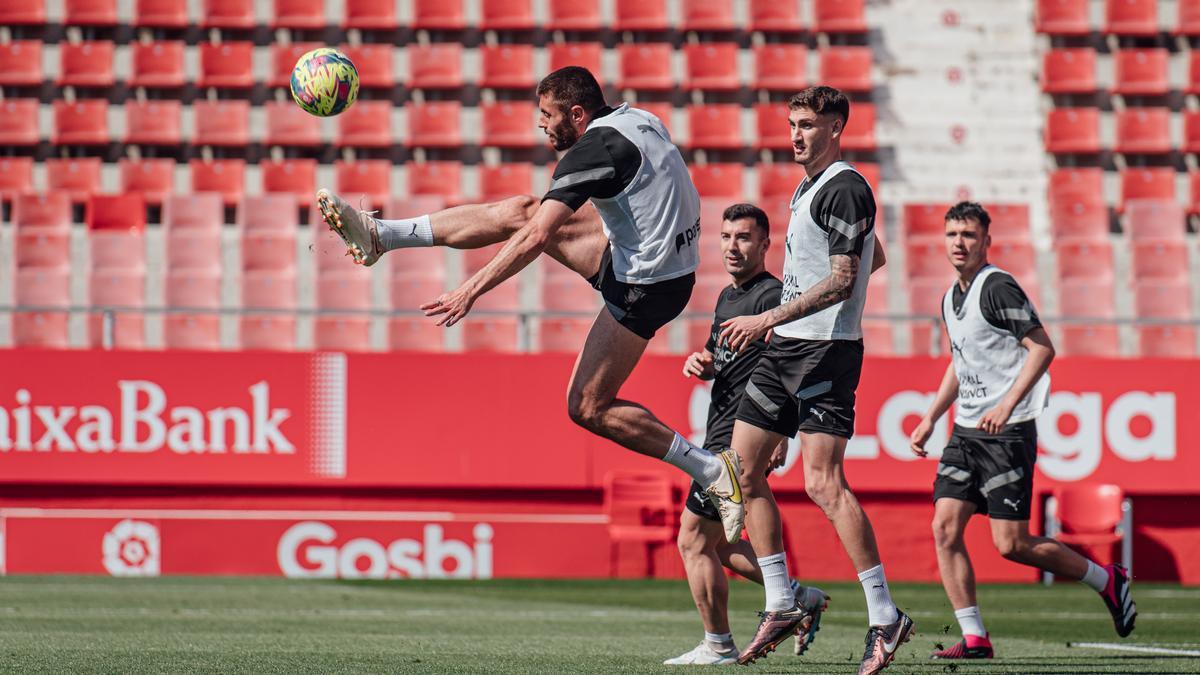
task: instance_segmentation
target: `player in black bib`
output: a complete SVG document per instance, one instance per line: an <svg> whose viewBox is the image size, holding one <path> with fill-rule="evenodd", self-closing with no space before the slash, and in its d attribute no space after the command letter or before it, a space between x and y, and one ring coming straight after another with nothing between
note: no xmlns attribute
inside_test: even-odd
<svg viewBox="0 0 1200 675"><path fill-rule="evenodd" d="M782 283L765 269L764 258L770 245L768 216L760 209L749 204L735 204L724 210L721 228L721 256L732 283L719 294L708 340L701 351L692 353L685 362L683 375L713 382L703 447L716 454L728 448L744 387L767 345L764 339L756 340L740 353L718 341L722 323L730 318L764 312L779 305ZM705 627L705 639L691 651L663 662L667 665L716 665L735 664L739 655L731 633L727 614L728 584L722 565L761 585L763 579L751 544L743 539L728 544L718 510L709 502L701 485L693 481L686 500L677 541L686 570L689 586ZM819 617L829 598L817 588L805 588L792 581L795 594L815 615L809 630L797 633L795 653L802 654L812 642L819 625ZM786 458L786 442L779 443L772 457L770 469L779 468Z"/></svg>

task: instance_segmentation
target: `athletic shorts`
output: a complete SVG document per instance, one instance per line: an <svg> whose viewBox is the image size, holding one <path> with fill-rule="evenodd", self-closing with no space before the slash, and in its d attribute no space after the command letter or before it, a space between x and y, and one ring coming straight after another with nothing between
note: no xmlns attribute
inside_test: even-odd
<svg viewBox="0 0 1200 675"><path fill-rule="evenodd" d="M979 513L995 519L1014 520L1029 520L1034 468L1037 455L1037 429L1034 420L1006 426L999 434L991 435L976 429L963 428L956 425L941 458L934 483L934 500L941 498L952 498L973 503Z"/></svg>
<svg viewBox="0 0 1200 675"><path fill-rule="evenodd" d="M827 434L847 439L853 436L855 393L861 377L863 354L862 340L808 340L782 337L774 335L751 375L737 411L737 420L793 438L798 431Z"/></svg>
<svg viewBox="0 0 1200 675"><path fill-rule="evenodd" d="M652 339L658 330L678 316L685 308L690 298L695 279L694 272L674 279L648 284L629 284L616 279L612 264L611 252L605 248L599 272L587 280L595 288L600 291L609 312L619 323L644 339Z"/></svg>

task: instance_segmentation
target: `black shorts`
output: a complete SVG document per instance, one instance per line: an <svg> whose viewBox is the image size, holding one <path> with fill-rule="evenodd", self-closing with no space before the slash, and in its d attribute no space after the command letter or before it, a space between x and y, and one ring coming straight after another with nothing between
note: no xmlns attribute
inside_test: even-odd
<svg viewBox="0 0 1200 675"><path fill-rule="evenodd" d="M708 520L720 522L720 516L718 510L708 499L703 487L697 482L693 480L689 488L689 492L685 501L685 506L687 510L700 517Z"/></svg>
<svg viewBox="0 0 1200 675"><path fill-rule="evenodd" d="M798 431L827 434L848 439L853 436L855 393L861 376L863 355L863 341L841 340L808 340L782 337L777 335L772 337L767 348L750 377L737 412L737 420L793 438Z"/></svg>
<svg viewBox="0 0 1200 675"><path fill-rule="evenodd" d="M674 279L648 284L629 284L616 279L612 264L611 252L605 248L599 271L587 280L595 288L600 291L609 312L619 323L644 339L652 339L658 330L678 316L685 308L690 298L695 279L694 272Z"/></svg>
<svg viewBox="0 0 1200 675"><path fill-rule="evenodd" d="M978 430L955 426L952 435L943 452L934 483L934 501L940 498L952 498L973 503L979 513L995 519L1014 520L1028 520L1030 516L1034 468L1037 455L1037 429L1034 420L1006 426L999 434L992 435Z"/></svg>

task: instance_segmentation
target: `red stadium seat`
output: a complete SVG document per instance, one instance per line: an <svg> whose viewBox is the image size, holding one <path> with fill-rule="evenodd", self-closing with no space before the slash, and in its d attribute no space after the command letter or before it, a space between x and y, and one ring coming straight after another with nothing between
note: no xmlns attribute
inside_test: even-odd
<svg viewBox="0 0 1200 675"><path fill-rule="evenodd" d="M0 116L5 124L0 125L0 144L16 146L34 146L39 143L41 136L39 129L39 102L35 99L7 99L0 102Z"/></svg>
<svg viewBox="0 0 1200 675"><path fill-rule="evenodd" d="M548 17L546 28L552 31L599 31L603 25L599 4L599 0L548 0Z"/></svg>
<svg viewBox="0 0 1200 675"><path fill-rule="evenodd" d="M358 196L365 196L367 204L373 209L382 207L391 196L390 175L392 165L390 160L360 160L352 162L342 161L335 162L336 179L335 184L337 193L342 195L353 203L357 203Z"/></svg>
<svg viewBox="0 0 1200 675"><path fill-rule="evenodd" d="M1048 201L1052 233L1057 238L1082 238L1092 240L1106 240L1110 228L1108 207L1104 200L1102 169L1096 168L1060 169L1051 172L1049 180Z"/></svg>
<svg viewBox="0 0 1200 675"><path fill-rule="evenodd" d="M520 277L512 277L479 298L474 306L478 310L509 312L516 311L520 307L519 291ZM475 249L469 249L462 252L463 275L468 277L480 269L494 258L501 246L497 245ZM480 313L480 317L486 316Z"/></svg>
<svg viewBox="0 0 1200 675"><path fill-rule="evenodd" d="M1173 200L1151 199L1134 199L1127 202L1125 214L1125 226L1131 237L1136 240L1159 239L1181 241L1186 230L1186 221L1183 207Z"/></svg>
<svg viewBox="0 0 1200 675"><path fill-rule="evenodd" d="M461 187L462 183L461 175L462 163L455 161L431 161L422 163L407 163L405 167L409 195L419 196L434 196L442 198L448 205L462 203ZM389 217L398 217L389 210Z"/></svg>
<svg viewBox="0 0 1200 675"><path fill-rule="evenodd" d="M872 55L870 47L844 46L823 48L819 53L819 79L823 84L848 92L870 92L873 86L871 71Z"/></svg>
<svg viewBox="0 0 1200 675"><path fill-rule="evenodd" d="M170 226L166 231L167 270L201 270L219 274L223 267L222 254L222 233L220 228L209 229Z"/></svg>
<svg viewBox="0 0 1200 675"><path fill-rule="evenodd" d="M749 15L749 21L748 30L758 32L798 33L803 31L804 27L801 17L798 3L791 0L750 0L748 9Z"/></svg>
<svg viewBox="0 0 1200 675"><path fill-rule="evenodd" d="M123 158L118 162L121 181L121 193L139 193L147 203L156 206L161 204L166 195L174 191L174 180L175 160L167 158L143 159L139 161Z"/></svg>
<svg viewBox="0 0 1200 675"><path fill-rule="evenodd" d="M1057 108L1049 111L1044 136L1044 147L1049 152L1059 154L1095 154L1101 151L1099 132L1099 110L1095 108Z"/></svg>
<svg viewBox="0 0 1200 675"><path fill-rule="evenodd" d="M1037 32L1054 35L1077 36L1085 36L1091 33L1091 25L1088 6L1088 0L1037 0L1035 24Z"/></svg>
<svg viewBox="0 0 1200 675"><path fill-rule="evenodd" d="M1170 201L1175 199L1175 185L1176 171L1170 167L1148 167L1144 168L1128 168L1120 173L1121 195L1118 210L1124 212L1126 203L1131 200L1149 199Z"/></svg>
<svg viewBox="0 0 1200 675"><path fill-rule="evenodd" d="M24 227L69 232L72 218L69 196L61 192L36 193L26 192L15 197L13 201L12 222L19 228ZM18 158L8 158L8 162ZM1 164L7 160L0 160Z"/></svg>
<svg viewBox="0 0 1200 675"><path fill-rule="evenodd" d="M737 91L741 86L737 65L738 45L732 42L710 42L685 45L683 49L686 63L685 88L717 91Z"/></svg>
<svg viewBox="0 0 1200 675"><path fill-rule="evenodd" d="M1115 72L1113 93L1123 95L1166 95L1170 89L1168 78L1168 66L1169 52L1164 48L1151 48L1147 49L1119 49L1114 56L1114 66Z"/></svg>
<svg viewBox="0 0 1200 675"><path fill-rule="evenodd" d="M392 0L345 0L345 11L343 27L347 29L390 30L399 27L399 23L396 12L396 3Z"/></svg>
<svg viewBox="0 0 1200 675"><path fill-rule="evenodd" d="M394 87L396 83L392 62L394 49L392 45L387 43L369 43L356 46L342 44L340 48L354 64L360 75L360 86L366 88L377 88L390 89Z"/></svg>
<svg viewBox="0 0 1200 675"><path fill-rule="evenodd" d="M788 121L789 112L785 103L759 103L754 106L758 141L755 148L761 149L790 150L792 146Z"/></svg>
<svg viewBox="0 0 1200 675"><path fill-rule="evenodd" d="M14 262L17 269L30 268L57 269L70 269L69 253L70 249L70 228L55 228L22 226L16 229L13 246Z"/></svg>
<svg viewBox="0 0 1200 675"><path fill-rule="evenodd" d="M17 306L67 309L71 304L70 282L71 274L67 267L49 268L35 268L18 269L14 277L14 297ZM13 314L13 346L20 347L62 349L69 348L68 317L66 312L40 311L36 312L21 312Z"/></svg>
<svg viewBox="0 0 1200 675"><path fill-rule="evenodd" d="M936 203L932 204L906 204L903 208L904 236L910 238L931 239L935 238L940 240L945 235L945 215L952 205L948 203Z"/></svg>
<svg viewBox="0 0 1200 675"><path fill-rule="evenodd" d="M319 119L303 110L292 101L267 101L263 106L266 117L266 129L265 144L292 147L319 147L322 143Z"/></svg>
<svg viewBox="0 0 1200 675"><path fill-rule="evenodd" d="M183 28L188 25L187 0L136 0L133 22L134 27Z"/></svg>
<svg viewBox="0 0 1200 675"><path fill-rule="evenodd" d="M1164 108L1130 108L1116 113L1116 143L1113 150L1125 154L1169 154L1174 147L1170 137L1170 110Z"/></svg>
<svg viewBox="0 0 1200 675"><path fill-rule="evenodd" d="M875 105L870 103L857 103L852 106L851 114L841 138L841 148L850 151L873 151L878 147L875 134L876 112Z"/></svg>
<svg viewBox="0 0 1200 675"><path fill-rule="evenodd" d="M495 166L479 166L480 192L482 201L486 202L497 201L516 195L526 195L532 193L532 163L511 163Z"/></svg>
<svg viewBox="0 0 1200 675"><path fill-rule="evenodd" d="M1030 225L1030 213L1028 204L1004 204L984 203L984 207L992 221L988 231L995 243L1026 243L1031 240Z"/></svg>
<svg viewBox="0 0 1200 675"><path fill-rule="evenodd" d="M1177 5L1177 25L1175 31L1176 34L1188 36L1200 36L1200 1L1194 0L1178 0Z"/></svg>
<svg viewBox="0 0 1200 675"><path fill-rule="evenodd" d="M618 52L620 60L620 73L617 87L621 89L648 90L666 91L674 89L678 84L672 72L671 61L672 45L664 43L618 44Z"/></svg>
<svg viewBox="0 0 1200 675"><path fill-rule="evenodd" d="M692 164L689 168L692 179L701 197L721 197L736 200L741 200L743 196L742 187L743 165L739 163L714 163L703 165Z"/></svg>
<svg viewBox="0 0 1200 675"><path fill-rule="evenodd" d="M269 231L282 231L292 236L299 226L298 211L299 199L291 193L267 193L256 197L247 197L239 207L237 221L241 228L246 231L262 230Z"/></svg>
<svg viewBox="0 0 1200 675"><path fill-rule="evenodd" d="M209 161L194 159L189 161L192 192L218 192L226 206L233 206L239 203L244 195L244 185L245 161L238 159L224 159Z"/></svg>
<svg viewBox="0 0 1200 675"><path fill-rule="evenodd" d="M270 87L290 87L291 76L297 62L301 56L309 51L322 47L324 43L314 42L294 42L292 43L274 43L270 46L271 62L270 74L266 84ZM358 60L351 56L351 60L359 70L361 85L362 73Z"/></svg>
<svg viewBox="0 0 1200 675"><path fill-rule="evenodd" d="M46 23L45 0L8 0L0 5L0 25L38 25Z"/></svg>
<svg viewBox="0 0 1200 675"><path fill-rule="evenodd" d="M42 85L44 78L42 63L42 40L15 40L7 43L0 43L0 86L33 86Z"/></svg>
<svg viewBox="0 0 1200 675"><path fill-rule="evenodd" d="M592 286L573 272L554 261L546 259L542 265L540 292L540 303L541 309L552 311L581 312L593 312L599 304L599 295Z"/></svg>
<svg viewBox="0 0 1200 675"><path fill-rule="evenodd" d="M460 128L461 103L457 101L437 101L422 104L408 103L406 107L408 126L407 144L411 147L457 147L463 144Z"/></svg>
<svg viewBox="0 0 1200 675"><path fill-rule="evenodd" d="M247 89L254 87L254 76L252 64L253 42L200 43L199 47L200 61L200 74L196 85L201 88Z"/></svg>
<svg viewBox="0 0 1200 675"><path fill-rule="evenodd" d="M2 157L0 161L0 200L9 201L22 194L33 190L33 157Z"/></svg>
<svg viewBox="0 0 1200 675"><path fill-rule="evenodd" d="M868 28L865 17L865 0L814 0L813 11L814 20L813 31L819 33L866 33Z"/></svg>
<svg viewBox="0 0 1200 675"><path fill-rule="evenodd" d="M108 101L101 99L80 99L72 103L60 99L53 102L55 124L52 142L56 145L106 145L110 142L107 122Z"/></svg>
<svg viewBox="0 0 1200 675"><path fill-rule="evenodd" d="M1188 319L1192 317L1190 279L1185 276L1179 278L1166 280L1136 280L1135 289L1135 307L1137 315L1142 318L1175 319Z"/></svg>
<svg viewBox="0 0 1200 675"><path fill-rule="evenodd" d="M132 53L132 72L128 84L132 87L167 88L181 88L187 83L184 65L184 41L160 41L149 43L135 43L131 45ZM289 76L294 60L288 67Z"/></svg>
<svg viewBox="0 0 1200 675"><path fill-rule="evenodd" d="M1115 316L1112 282L1107 280L1078 279L1060 281L1059 296L1060 315L1068 318L1077 317L1082 318L1109 319ZM1104 356L1119 356L1119 334L1116 326L1112 324L1063 323L1061 347L1064 354L1071 355Z"/></svg>
<svg viewBox="0 0 1200 675"><path fill-rule="evenodd" d="M462 321L462 342L463 350L468 352L515 353L520 351L519 332L519 322L516 317L498 316L488 316L490 317L468 318Z"/></svg>
<svg viewBox="0 0 1200 675"><path fill-rule="evenodd" d="M254 0L203 0L200 26L206 28L248 29L255 27Z"/></svg>
<svg viewBox="0 0 1200 675"><path fill-rule="evenodd" d="M619 31L667 31L670 27L667 15L665 0L615 0L615 20L613 28Z"/></svg>
<svg viewBox="0 0 1200 675"><path fill-rule="evenodd" d="M739 149L743 146L743 136L740 131L741 106L736 104L712 104L691 106L687 109L690 132L690 148Z"/></svg>
<svg viewBox="0 0 1200 675"><path fill-rule="evenodd" d="M85 219L90 231L107 230L122 232L136 231L140 232L145 229L146 221L144 201L140 195L132 194L122 194L118 195L95 195L88 200Z"/></svg>
<svg viewBox="0 0 1200 675"><path fill-rule="evenodd" d="M296 346L296 321L294 316L287 314L248 313L241 318L239 339L241 349L248 350L281 351L293 351Z"/></svg>
<svg viewBox="0 0 1200 675"><path fill-rule="evenodd" d="M117 5L116 0L65 0L64 5L63 24L69 26L115 26L117 22Z"/></svg>
<svg viewBox="0 0 1200 675"><path fill-rule="evenodd" d="M1058 276L1059 280L1078 279L1087 279L1112 282L1115 276L1111 243L1103 240L1085 240L1067 239L1056 242L1054 246L1058 262Z"/></svg>
<svg viewBox="0 0 1200 675"><path fill-rule="evenodd" d="M1063 168L1051 171L1049 177L1048 198L1053 209L1054 203L1067 198L1077 198L1103 203L1104 197L1103 179L1104 173L1102 168Z"/></svg>
<svg viewBox="0 0 1200 675"><path fill-rule="evenodd" d="M1061 524L1054 536L1067 545L1080 551L1101 565L1119 562L1114 552L1114 544L1121 542L1123 538L1134 536L1128 530L1129 522L1125 520L1125 496L1117 485L1089 484L1069 484L1056 488L1053 494L1054 516ZM1127 568L1132 562L1128 559L1122 559Z"/></svg>
<svg viewBox="0 0 1200 675"><path fill-rule="evenodd" d="M347 352L366 352L372 349L370 337L371 321L369 316L327 316L315 318L314 327L314 349L321 350Z"/></svg>
<svg viewBox="0 0 1200 675"><path fill-rule="evenodd" d="M296 328L294 316L290 314L270 313L254 313L252 309L294 310L297 304L296 274L291 271L247 271L242 276L242 305L247 311L240 321L240 340L242 349L291 350L295 348Z"/></svg>
<svg viewBox="0 0 1200 675"><path fill-rule="evenodd" d="M219 270L178 269L172 266L167 274L164 294L167 307L180 309L215 310L221 306L221 279ZM173 313L165 315L163 325L164 346L168 349L191 350L220 350L220 316L216 313L204 313L186 314Z"/></svg>
<svg viewBox="0 0 1200 675"><path fill-rule="evenodd" d="M207 145L216 146L244 146L250 144L249 125L250 102L243 100L221 100L215 101L197 100L191 104L195 126L192 143L199 146Z"/></svg>
<svg viewBox="0 0 1200 675"><path fill-rule="evenodd" d="M801 44L769 43L753 47L755 62L754 79L751 86L756 89L775 91L799 91L807 86L807 47Z"/></svg>
<svg viewBox="0 0 1200 675"><path fill-rule="evenodd" d="M87 41L78 43L63 42L59 44L60 68L57 82L58 86L111 87L115 81L113 66L114 52L114 44L110 41Z"/></svg>
<svg viewBox="0 0 1200 675"><path fill-rule="evenodd" d="M297 158L299 159L265 160L259 164L264 193L285 193L295 195L298 201L306 203L313 197L317 188L316 183L317 161L312 159Z"/></svg>
<svg viewBox="0 0 1200 675"><path fill-rule="evenodd" d="M162 223L170 229L193 229L214 232L219 232L224 222L223 204L219 195L212 193L202 194L170 195L164 202Z"/></svg>
<svg viewBox="0 0 1200 675"><path fill-rule="evenodd" d="M145 241L144 230L132 229L124 230L98 230L90 229L88 236L89 242L90 270L129 270L144 276L146 267L145 260Z"/></svg>
<svg viewBox="0 0 1200 675"><path fill-rule="evenodd" d="M552 72L566 66L572 65L584 67L596 77L603 86L602 57L603 44L596 42L575 42L573 43L555 43L547 45L547 50L549 62L549 71Z"/></svg>
<svg viewBox="0 0 1200 675"><path fill-rule="evenodd" d="M1096 50L1090 47L1053 49L1044 53L1041 75L1041 88L1043 92L1054 94L1093 94L1098 88L1096 77Z"/></svg>
<svg viewBox="0 0 1200 675"><path fill-rule="evenodd" d="M143 101L127 100L124 106L126 117L126 132L125 143L133 145L179 145L182 141L181 123L182 113L182 104L179 100L164 99Z"/></svg>
<svg viewBox="0 0 1200 675"><path fill-rule="evenodd" d="M464 17L462 0L413 0L413 11L412 28L417 29L440 30L462 30L466 25Z"/></svg>
<svg viewBox="0 0 1200 675"><path fill-rule="evenodd" d="M391 280L391 304L394 309L403 310L414 310L445 292L445 284L444 273L436 276L419 275L410 273L403 276L394 276ZM340 261L344 258L333 258ZM346 249L343 244L342 251ZM406 262L409 256L405 256Z"/></svg>
<svg viewBox="0 0 1200 675"><path fill-rule="evenodd" d="M241 247L242 253L242 270L247 271L294 271L296 264L296 228L285 229L247 228L242 233Z"/></svg>
<svg viewBox="0 0 1200 675"><path fill-rule="evenodd" d="M407 86L413 89L455 89L463 87L462 64L462 43L434 43L427 45L412 44L408 46L407 51L409 63L409 79Z"/></svg>
<svg viewBox="0 0 1200 675"><path fill-rule="evenodd" d="M1139 345L1139 355L1143 357L1164 358L1194 358L1196 354L1196 331L1193 327L1184 325L1143 325L1138 327Z"/></svg>
<svg viewBox="0 0 1200 675"><path fill-rule="evenodd" d="M734 31L737 27L734 17L732 0L683 0L682 5L683 24L682 31Z"/></svg>
<svg viewBox="0 0 1200 675"><path fill-rule="evenodd" d="M371 309L371 276L366 269L358 267L346 267L338 271L326 270L318 274L315 285L316 305L318 309L333 310L354 310L365 311ZM314 342L316 350L369 351L371 347L370 335L371 321L368 315L330 315L317 317L314 323Z"/></svg>
<svg viewBox="0 0 1200 675"><path fill-rule="evenodd" d="M274 11L271 26L275 28L308 29L324 28L328 22L325 15L325 0L274 0Z"/></svg>
<svg viewBox="0 0 1200 675"><path fill-rule="evenodd" d="M1200 152L1200 111L1183 110L1182 114L1183 118L1184 140L1183 151L1187 153L1196 153Z"/></svg>
<svg viewBox="0 0 1200 675"><path fill-rule="evenodd" d="M1035 250L1030 243L993 241L988 253L989 262L1006 271L1017 278L1037 277Z"/></svg>
<svg viewBox="0 0 1200 675"><path fill-rule="evenodd" d="M634 544L642 549L636 559L645 561L644 568L637 572L638 576L651 576L656 549L674 541L673 515L675 507L670 480L661 472L641 472L611 471L604 476L604 512L608 518L608 536L610 549L609 576L618 577L620 544Z"/></svg>
<svg viewBox="0 0 1200 675"><path fill-rule="evenodd" d="M517 31L530 30L536 27L531 0L482 0L480 28L484 30L513 30Z"/></svg>
<svg viewBox="0 0 1200 675"><path fill-rule="evenodd" d="M806 175L802 166L790 162L776 162L768 164L758 164L757 169L759 192L760 198L764 201L778 201L789 202L795 191Z"/></svg>
<svg viewBox="0 0 1200 675"><path fill-rule="evenodd" d="M543 353L578 353L585 342L594 320L590 318L578 317L563 317L559 318L544 318L539 321L539 351Z"/></svg>
<svg viewBox="0 0 1200 675"><path fill-rule="evenodd" d="M952 269L948 260L945 245L943 238L908 239L905 244L906 258L906 274L909 279L922 278L937 278L948 277Z"/></svg>
<svg viewBox="0 0 1200 675"><path fill-rule="evenodd" d="M503 44L494 46L484 45L479 48L482 65L479 86L488 88L507 89L531 89L535 84L533 69L533 46L528 44Z"/></svg>
<svg viewBox="0 0 1200 675"><path fill-rule="evenodd" d="M390 148L394 141L391 126L392 105L390 101L370 100L361 100L337 116L337 145L341 147L361 147Z"/></svg>
<svg viewBox="0 0 1200 675"><path fill-rule="evenodd" d="M1187 244L1180 240L1157 240L1145 239L1133 241L1132 275L1135 280L1148 279L1166 279L1187 280L1189 273L1189 257Z"/></svg>
<svg viewBox="0 0 1200 675"><path fill-rule="evenodd" d="M1190 203L1188 211L1193 214L1200 213L1200 171L1191 171L1189 174L1189 191Z"/></svg>
<svg viewBox="0 0 1200 675"><path fill-rule="evenodd" d="M445 352L445 329L437 325L431 320L422 316L396 317L389 320L389 348L398 351Z"/></svg>
<svg viewBox="0 0 1200 675"><path fill-rule="evenodd" d="M533 148L542 143L537 137L541 135L536 126L536 105L523 101L499 101L492 103L484 103L479 106L482 119L482 132L481 145L508 148Z"/></svg>
<svg viewBox="0 0 1200 675"><path fill-rule="evenodd" d="M100 178L102 162L97 156L88 158L62 159L47 159L45 163L47 180L47 191L52 192L65 192L74 203L82 203L87 201L92 194L100 192Z"/></svg>
<svg viewBox="0 0 1200 675"><path fill-rule="evenodd" d="M105 268L93 269L89 277L89 303L92 307L131 308L139 309L145 306L145 270L137 270ZM114 311L112 317L112 347L118 349L141 349L145 347L144 315L140 312ZM103 313L95 312L88 317L89 343L93 348L105 345L105 326Z"/></svg>
<svg viewBox="0 0 1200 675"><path fill-rule="evenodd" d="M1157 0L1106 0L1106 13L1105 32L1114 35L1155 37L1159 32L1157 13Z"/></svg>

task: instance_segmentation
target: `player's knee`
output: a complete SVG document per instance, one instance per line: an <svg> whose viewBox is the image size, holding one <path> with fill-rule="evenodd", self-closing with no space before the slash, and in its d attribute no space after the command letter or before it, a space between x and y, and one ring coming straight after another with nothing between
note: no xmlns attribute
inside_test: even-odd
<svg viewBox="0 0 1200 675"><path fill-rule="evenodd" d="M500 221L510 230L517 230L530 220L537 207L537 200L529 195L520 195L507 198L498 203L497 207L500 213Z"/></svg>
<svg viewBox="0 0 1200 675"><path fill-rule="evenodd" d="M575 424L595 433L601 428L603 417L602 413L603 409L596 401L577 395L571 395L568 400L568 416Z"/></svg>
<svg viewBox="0 0 1200 675"><path fill-rule="evenodd" d="M1024 558L1025 548L1024 542L1018 537L1006 535L993 536L993 542L997 551L1001 556L1010 561L1019 562Z"/></svg>
<svg viewBox="0 0 1200 675"><path fill-rule="evenodd" d="M681 528L676 541L681 558L686 562L700 557L705 554L705 543L696 530L691 529Z"/></svg>
<svg viewBox="0 0 1200 675"><path fill-rule="evenodd" d="M958 545L961 541L961 534L955 526L953 520L935 518L932 523L932 528L935 545L940 549L952 548Z"/></svg>
<svg viewBox="0 0 1200 675"><path fill-rule="evenodd" d="M739 484L744 495L749 498L756 498L765 497L770 494L770 488L765 476L757 472L747 471L743 470L739 478Z"/></svg>
<svg viewBox="0 0 1200 675"><path fill-rule="evenodd" d="M827 514L837 510L844 496L844 490L840 482L819 477L806 477L806 492L810 499Z"/></svg>

